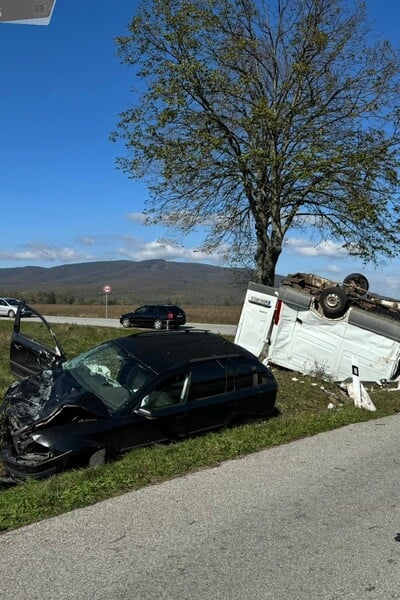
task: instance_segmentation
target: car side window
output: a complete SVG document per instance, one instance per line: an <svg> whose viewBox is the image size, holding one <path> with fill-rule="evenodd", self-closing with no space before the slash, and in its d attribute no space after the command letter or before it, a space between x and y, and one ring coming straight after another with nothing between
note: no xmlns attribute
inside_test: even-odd
<svg viewBox="0 0 400 600"><path fill-rule="evenodd" d="M216 359L214 360L206 361L192 365L190 383L188 397L188 401L194 401L211 396L223 394L227 391L228 375L227 371L222 361Z"/></svg>
<svg viewBox="0 0 400 600"><path fill-rule="evenodd" d="M177 373L165 380L146 396L143 399L140 406L142 408L154 409L183 404L186 402L187 392L189 377L188 373Z"/></svg>
<svg viewBox="0 0 400 600"><path fill-rule="evenodd" d="M253 387L267 383L268 379L267 373L253 362L243 358L238 357L238 358L231 359L231 364L235 380L235 386L237 390L246 388Z"/></svg>
<svg viewBox="0 0 400 600"><path fill-rule="evenodd" d="M5 306L6 306L6 302L2 300L0 300L0 305Z"/></svg>
<svg viewBox="0 0 400 600"><path fill-rule="evenodd" d="M135 312L138 314L146 313L148 311L148 307L146 306L141 306L143 307L139 307Z"/></svg>
<svg viewBox="0 0 400 600"><path fill-rule="evenodd" d="M36 322L33 323L21 318L19 329L19 333L26 338L32 340L36 344L56 353L58 355L59 353L55 339L48 325L44 321L40 319Z"/></svg>

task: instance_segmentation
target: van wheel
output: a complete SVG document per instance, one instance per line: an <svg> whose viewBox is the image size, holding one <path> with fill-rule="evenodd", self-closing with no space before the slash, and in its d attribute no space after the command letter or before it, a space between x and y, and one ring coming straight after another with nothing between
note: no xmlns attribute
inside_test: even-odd
<svg viewBox="0 0 400 600"><path fill-rule="evenodd" d="M347 276L346 276L342 283L345 285L353 286L363 291L363 292L367 292L369 288L369 282L367 278L363 275L359 273L353 273Z"/></svg>
<svg viewBox="0 0 400 600"><path fill-rule="evenodd" d="M347 308L348 300L347 296L343 288L336 286L331 286L323 290L320 295L319 301L322 307L323 314L327 317L332 318L337 318L341 316L345 313Z"/></svg>

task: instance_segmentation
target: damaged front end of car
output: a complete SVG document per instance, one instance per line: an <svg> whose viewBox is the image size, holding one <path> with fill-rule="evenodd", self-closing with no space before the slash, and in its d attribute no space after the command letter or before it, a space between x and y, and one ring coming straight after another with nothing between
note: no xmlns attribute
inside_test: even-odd
<svg viewBox="0 0 400 600"><path fill-rule="evenodd" d="M30 431L21 432L17 431L11 435L6 437L2 452L3 465L8 476L17 481L23 480L29 478L41 479L65 470L68 466L69 460L72 454L72 449L57 455L44 445L42 445L40 435ZM7 421L4 425L8 429ZM1 426L3 429L3 422Z"/></svg>
<svg viewBox="0 0 400 600"><path fill-rule="evenodd" d="M2 461L7 476L17 481L24 480L28 478L41 479L68 469L87 465L91 456L102 449L101 445L72 434L67 429L82 423L97 421L108 417L108 412L99 410L96 402L82 394L80 390L76 390L75 403L69 388L64 394L54 398L51 392L54 388L54 373L47 371L36 377L13 383L6 394L0 413L0 441Z"/></svg>

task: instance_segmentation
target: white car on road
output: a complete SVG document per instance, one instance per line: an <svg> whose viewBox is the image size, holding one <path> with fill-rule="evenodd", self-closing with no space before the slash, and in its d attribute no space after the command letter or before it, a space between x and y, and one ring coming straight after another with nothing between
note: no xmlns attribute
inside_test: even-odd
<svg viewBox="0 0 400 600"><path fill-rule="evenodd" d="M14 318L17 312L19 305L24 303L20 300L15 298L8 298L0 297L0 316L6 316L12 318ZM28 316L32 313L25 309L22 309L22 316Z"/></svg>

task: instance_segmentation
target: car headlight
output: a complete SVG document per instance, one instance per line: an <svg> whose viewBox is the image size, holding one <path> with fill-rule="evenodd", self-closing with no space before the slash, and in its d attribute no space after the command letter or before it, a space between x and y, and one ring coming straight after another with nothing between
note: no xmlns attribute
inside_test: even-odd
<svg viewBox="0 0 400 600"><path fill-rule="evenodd" d="M36 441L40 437L39 434L30 434L28 435L14 440L14 446L17 454L20 459L25 460L47 460L54 457L54 454L46 447Z"/></svg>

